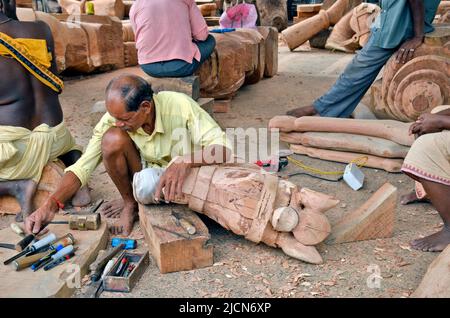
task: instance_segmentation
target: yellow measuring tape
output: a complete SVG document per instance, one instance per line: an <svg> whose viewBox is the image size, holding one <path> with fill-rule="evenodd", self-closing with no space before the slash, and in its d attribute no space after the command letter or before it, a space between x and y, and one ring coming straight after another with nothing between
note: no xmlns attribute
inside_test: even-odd
<svg viewBox="0 0 450 318"><path fill-rule="evenodd" d="M324 175L343 175L345 171L325 171L308 166L304 164L300 161L289 156L288 155L288 160L297 166L303 169L312 173ZM368 160L368 156L360 156L351 161L350 163L355 163L359 168L364 167Z"/></svg>

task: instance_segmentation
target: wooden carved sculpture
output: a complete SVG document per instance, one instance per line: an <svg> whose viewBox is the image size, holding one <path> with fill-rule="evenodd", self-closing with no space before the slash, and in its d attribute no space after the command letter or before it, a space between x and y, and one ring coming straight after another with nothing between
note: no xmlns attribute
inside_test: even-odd
<svg viewBox="0 0 450 318"><path fill-rule="evenodd" d="M362 47L367 43L370 33L370 27L380 12L380 8L376 5L367 3L363 3L346 14L334 27L326 43L325 48L333 50L337 50L351 53Z"/></svg>
<svg viewBox="0 0 450 318"><path fill-rule="evenodd" d="M282 33L283 38L291 51L293 50L302 44L321 31L337 23L344 15L349 4L349 0L338 0L327 10L322 10L316 15L310 18L300 22L284 30Z"/></svg>
<svg viewBox="0 0 450 318"><path fill-rule="evenodd" d="M371 94L372 100L369 106L378 118L390 118L408 122L416 120L421 114L430 112L434 107L450 103L450 25L435 25L435 31L427 35L424 42L414 53L414 58L405 64L395 62L395 55L388 61L384 69L383 78L375 82L371 89Z"/></svg>
<svg viewBox="0 0 450 318"><path fill-rule="evenodd" d="M193 169L183 185L184 198L178 200L177 203L188 205L190 209L203 214L214 220L234 233L256 243L262 242L270 246L282 248L283 252L292 257L309 263L318 264L322 263L322 258L314 246L320 243L330 234L331 228L327 218L323 213L335 206L339 202L331 197L305 188L300 188L292 183L266 173L254 165L221 165L217 166L207 166ZM135 175L134 185L136 190L136 179L151 179L144 175L151 170L147 169ZM135 196L139 203L147 200L135 190Z"/></svg>

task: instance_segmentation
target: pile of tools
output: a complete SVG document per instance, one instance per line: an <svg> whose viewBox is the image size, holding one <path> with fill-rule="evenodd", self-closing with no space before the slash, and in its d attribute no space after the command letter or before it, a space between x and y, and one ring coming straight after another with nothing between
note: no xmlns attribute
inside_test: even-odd
<svg viewBox="0 0 450 318"><path fill-rule="evenodd" d="M75 240L72 234L67 234L59 238L57 238L55 234L51 233L38 240L33 234L26 236L18 243L14 247L19 253L3 262L5 266L12 263L16 270L17 271L30 267L34 272L42 268L47 271L55 267L72 258L75 254L75 247L74 249ZM19 229L20 233L24 232L15 223L10 227L15 231Z"/></svg>

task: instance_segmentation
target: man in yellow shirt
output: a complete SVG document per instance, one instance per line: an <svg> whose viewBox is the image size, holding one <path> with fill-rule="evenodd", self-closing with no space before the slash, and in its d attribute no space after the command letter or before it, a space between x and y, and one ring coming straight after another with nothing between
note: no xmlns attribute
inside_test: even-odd
<svg viewBox="0 0 450 318"><path fill-rule="evenodd" d="M193 100L185 94L173 92L161 92L154 95L149 84L141 78L133 75L125 75L112 80L106 90L106 104L107 112L94 129L92 137L82 157L73 165L68 167L59 187L49 198L46 203L26 219L26 230L36 234L53 219L54 215L63 204L67 200L81 187L87 184L89 177L102 160L109 175L118 189L122 198L120 220L110 229L113 234L130 235L137 214L137 204L133 196L132 181L134 174L147 167L165 167L172 161L161 177L156 193L156 200L160 199L163 192L165 201L170 202L181 194L182 185L191 168L203 165L226 162L231 153L225 134L208 114Z"/></svg>

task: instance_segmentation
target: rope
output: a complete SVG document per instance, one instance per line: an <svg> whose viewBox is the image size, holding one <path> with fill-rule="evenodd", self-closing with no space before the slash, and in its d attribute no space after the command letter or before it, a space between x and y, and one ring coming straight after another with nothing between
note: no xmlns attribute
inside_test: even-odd
<svg viewBox="0 0 450 318"><path fill-rule="evenodd" d="M300 161L296 159L289 156L287 157L290 162L306 171L317 174L324 175L343 175L345 171L325 171L308 166L304 164ZM357 165L360 168L365 166L368 160L368 156L360 156L350 161L350 164L353 163ZM323 180L331 181L332 180L326 179Z"/></svg>

